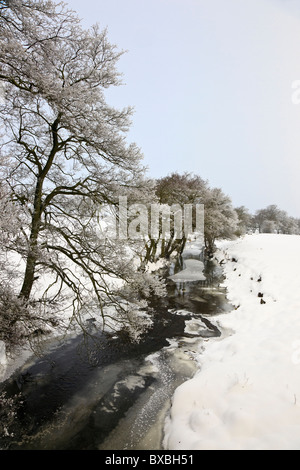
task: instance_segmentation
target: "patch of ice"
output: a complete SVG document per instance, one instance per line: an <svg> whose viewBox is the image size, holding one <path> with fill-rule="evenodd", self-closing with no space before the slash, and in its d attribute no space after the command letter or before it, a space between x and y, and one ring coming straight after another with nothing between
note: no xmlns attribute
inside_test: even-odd
<svg viewBox="0 0 300 470"><path fill-rule="evenodd" d="M183 270L178 273L174 274L173 276L169 276L169 279L172 279L172 281L177 282L188 282L199 281L203 281L207 280L203 273L204 268L204 264L200 261L196 259L188 259L184 261L185 267Z"/></svg>
<svg viewBox="0 0 300 470"><path fill-rule="evenodd" d="M194 319L190 320L187 320L185 323L185 327L184 332L190 334L198 334L203 331L207 329L207 327L203 321L199 319Z"/></svg>
<svg viewBox="0 0 300 470"><path fill-rule="evenodd" d="M127 388L132 391L133 390L137 388L143 388L145 385L145 381L143 377L138 375L131 375L127 377L126 378L124 382L124 383Z"/></svg>
<svg viewBox="0 0 300 470"><path fill-rule="evenodd" d="M175 310L169 311L172 313L177 315L186 316L191 315L191 312L190 312L186 310L182 309L183 310Z"/></svg>
<svg viewBox="0 0 300 470"><path fill-rule="evenodd" d="M186 259L188 260L184 260L184 262L185 268L181 271L169 277L169 279L173 280L175 282L189 282L193 281L206 280L206 278L203 273L204 267L204 265L202 261L193 259Z"/></svg>

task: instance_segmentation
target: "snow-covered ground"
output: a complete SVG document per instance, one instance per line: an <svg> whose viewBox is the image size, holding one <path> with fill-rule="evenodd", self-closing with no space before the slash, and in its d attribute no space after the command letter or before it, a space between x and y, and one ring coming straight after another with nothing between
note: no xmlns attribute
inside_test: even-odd
<svg viewBox="0 0 300 470"><path fill-rule="evenodd" d="M198 354L199 370L193 378L180 386L174 394L170 415L165 424L164 448L172 450L217 449L264 449L268 450L293 449L300 450L300 236L282 235L247 235L243 239L219 244L218 261L225 260L224 268L226 279L224 283L228 291L228 298L234 307L231 312L218 316L216 320L224 334L219 338L209 339L204 350Z"/></svg>

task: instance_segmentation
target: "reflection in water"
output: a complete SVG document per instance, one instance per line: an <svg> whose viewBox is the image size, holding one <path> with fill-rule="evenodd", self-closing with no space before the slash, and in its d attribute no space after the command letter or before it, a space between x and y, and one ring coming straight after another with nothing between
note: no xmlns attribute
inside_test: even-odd
<svg viewBox="0 0 300 470"><path fill-rule="evenodd" d="M32 358L2 386L10 397L21 393L22 404L17 411L13 426L9 431L15 435L2 437L0 444L2 449L161 449L164 418L174 391L182 382L193 376L196 370L195 358L203 343L204 338L220 335L219 331L211 321L211 317L227 309L225 294L218 286L222 279L221 269L211 261L203 264L206 279L189 282L175 282L171 279L167 279L168 298L153 301L152 306L156 313L153 327L139 344L128 343L124 337L99 334L94 341L80 336L73 338L61 345L55 343L47 346L41 359ZM186 266L186 260L180 259L170 267L169 271L161 270L164 277L174 276ZM201 328L196 329L197 321Z"/></svg>

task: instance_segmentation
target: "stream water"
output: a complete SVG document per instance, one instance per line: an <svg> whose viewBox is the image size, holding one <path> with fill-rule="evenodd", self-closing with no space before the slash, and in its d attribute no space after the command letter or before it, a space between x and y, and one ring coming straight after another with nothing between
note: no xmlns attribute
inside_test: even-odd
<svg viewBox="0 0 300 470"><path fill-rule="evenodd" d="M197 369L196 356L209 338L221 335L213 318L229 308L224 291L219 286L222 279L222 271L216 263L209 261L204 264L205 280L192 280L186 282L167 280L168 297L152 301L155 312L154 326L138 345L130 343L121 336L98 334L95 342L81 335L60 343L54 342L46 343L41 357L32 357L1 385L1 391L5 391L7 397L14 397L17 403L14 418L10 424L9 435L0 438L0 449L27 449L102 450L145 449L158 450L162 449L164 423L173 393L179 385L193 376ZM167 277L181 271L185 260L181 259L162 275Z"/></svg>

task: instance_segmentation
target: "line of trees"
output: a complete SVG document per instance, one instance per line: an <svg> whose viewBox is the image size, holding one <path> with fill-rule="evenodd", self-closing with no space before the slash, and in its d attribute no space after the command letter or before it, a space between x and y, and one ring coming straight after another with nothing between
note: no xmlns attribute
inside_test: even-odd
<svg viewBox="0 0 300 470"><path fill-rule="evenodd" d="M245 206L233 207L231 199L219 188L211 188L208 183L199 176L187 173L179 174L174 172L168 176L155 180L155 193L158 203L162 205L166 204L173 209L171 213L173 222L168 239L164 239L162 230L158 238L147 238L146 249L146 260L154 261L161 257L168 258L175 253L180 255L183 251L187 240L185 236L177 238L174 224L177 206L203 204L204 210L204 216L203 239L206 257L212 256L216 249L216 241L222 239L232 239L246 234L257 233L300 234L300 219L289 216L286 211L281 210L275 205L270 205L251 214ZM195 211L192 216L195 220ZM193 220L195 228L197 223Z"/></svg>
<svg viewBox="0 0 300 470"><path fill-rule="evenodd" d="M287 212L278 208L277 205L270 205L265 208L258 210L254 214L250 214L247 208L243 206L234 209L238 216L238 228L235 235L239 236L253 232L266 233L289 234L300 234L300 219L289 216Z"/></svg>

